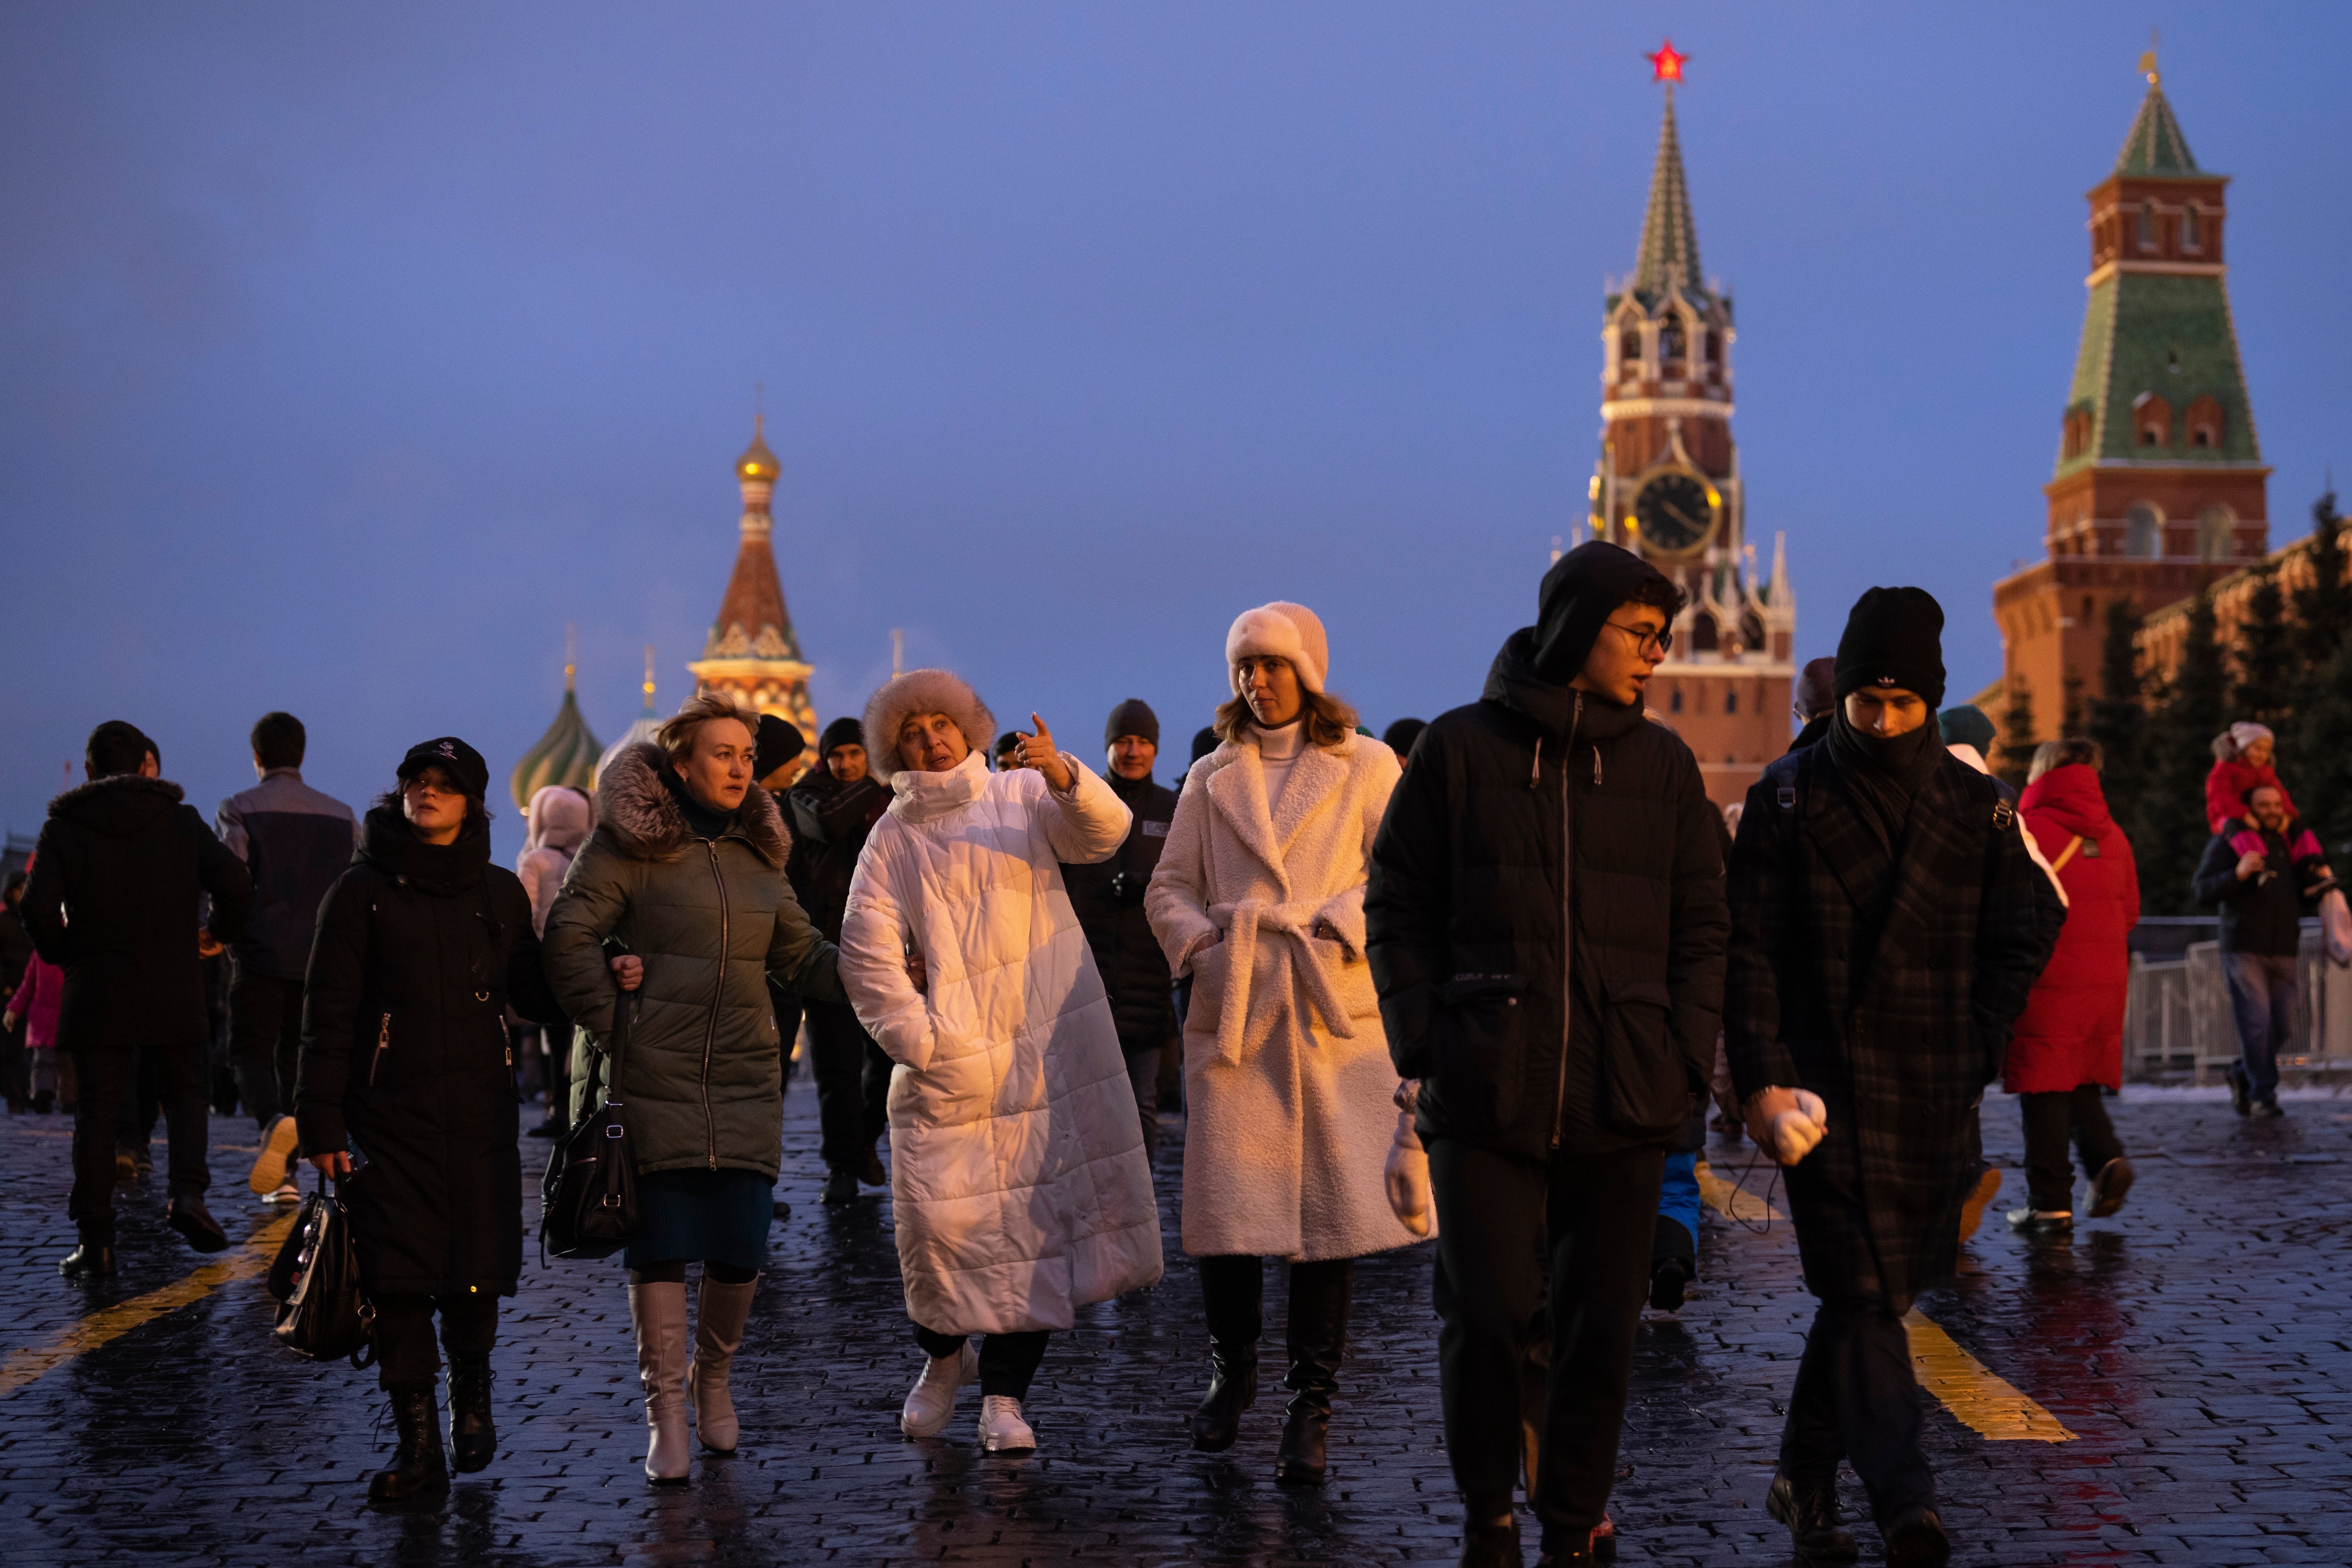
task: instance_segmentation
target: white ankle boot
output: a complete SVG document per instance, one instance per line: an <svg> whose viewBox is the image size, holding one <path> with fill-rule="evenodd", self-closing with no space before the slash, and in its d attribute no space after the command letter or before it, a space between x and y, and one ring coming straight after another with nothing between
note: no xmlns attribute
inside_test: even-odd
<svg viewBox="0 0 2352 1568"><path fill-rule="evenodd" d="M730 1392L730 1363L741 1342L757 1281L729 1285L705 1276L701 1283L693 1361L687 1378L688 1394L694 1409L696 1426L703 1447L714 1452L732 1453L739 1445L740 1426Z"/></svg>
<svg viewBox="0 0 2352 1568"><path fill-rule="evenodd" d="M649 1482L670 1483L687 1480L690 1467L685 1387L688 1367L687 1288L682 1282L655 1282L628 1288L650 1438L645 1468Z"/></svg>
<svg viewBox="0 0 2352 1568"><path fill-rule="evenodd" d="M903 1404L900 1420L901 1431L908 1436L926 1437L937 1435L950 1418L958 1389L976 1376L978 1354L968 1341L951 1356L927 1359L925 1367Z"/></svg>
<svg viewBox="0 0 2352 1568"><path fill-rule="evenodd" d="M984 1397L978 1425L978 1436L982 1447L988 1451L1033 1451L1037 1446L1033 1429L1023 1419L1021 1401L1009 1396L991 1395Z"/></svg>

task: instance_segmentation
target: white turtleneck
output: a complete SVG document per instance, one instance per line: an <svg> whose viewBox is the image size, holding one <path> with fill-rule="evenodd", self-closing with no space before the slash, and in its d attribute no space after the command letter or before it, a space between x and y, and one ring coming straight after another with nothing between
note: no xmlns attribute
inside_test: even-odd
<svg viewBox="0 0 2352 1568"><path fill-rule="evenodd" d="M1303 718L1278 728L1259 727L1257 731L1258 743L1265 773L1265 788L1269 815L1276 809L1296 761L1305 748L1306 736Z"/></svg>

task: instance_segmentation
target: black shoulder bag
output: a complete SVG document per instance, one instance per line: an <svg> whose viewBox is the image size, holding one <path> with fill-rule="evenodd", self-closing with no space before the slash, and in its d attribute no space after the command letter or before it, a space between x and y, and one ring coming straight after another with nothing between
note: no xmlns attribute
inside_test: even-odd
<svg viewBox="0 0 2352 1568"><path fill-rule="evenodd" d="M633 1155L626 1131L621 1087L625 1077L628 1041L637 994L624 991L615 997L610 1045L611 1068L604 1104L572 1126L554 1144L542 1183L541 1253L565 1258L600 1259L621 1250L634 1236L637 1218Z"/></svg>
<svg viewBox="0 0 2352 1568"><path fill-rule="evenodd" d="M348 1357L355 1368L372 1363L374 1312L362 1291L348 1214L338 1197L320 1191L308 1196L267 1279L270 1293L280 1302L274 1331L279 1342L306 1358L322 1361Z"/></svg>

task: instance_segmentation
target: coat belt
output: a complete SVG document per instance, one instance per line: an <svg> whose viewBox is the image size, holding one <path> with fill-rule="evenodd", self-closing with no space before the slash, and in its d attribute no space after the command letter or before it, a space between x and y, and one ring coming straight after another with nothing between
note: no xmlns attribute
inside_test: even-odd
<svg viewBox="0 0 2352 1568"><path fill-rule="evenodd" d="M1250 1010L1260 931L1275 936L1268 979L1286 1000L1292 977L1303 977L1308 1002L1332 1037L1351 1040L1356 1035L1349 1014L1311 948L1311 926L1320 904L1303 901L1277 903L1256 900L1211 906L1207 912L1224 932L1229 978L1222 1003L1216 1038L1219 1057L1232 1064L1243 1060L1244 1034Z"/></svg>

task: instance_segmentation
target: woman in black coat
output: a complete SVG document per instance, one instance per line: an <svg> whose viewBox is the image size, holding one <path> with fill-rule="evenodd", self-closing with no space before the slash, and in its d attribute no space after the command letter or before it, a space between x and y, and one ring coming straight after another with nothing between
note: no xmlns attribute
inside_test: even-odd
<svg viewBox="0 0 2352 1568"><path fill-rule="evenodd" d="M446 1489L436 1390L435 1311L450 1357L451 1457L458 1472L481 1470L495 1454L488 1367L499 1296L516 1293L522 1253L517 1087L504 1008L549 1024L562 1017L544 979L528 897L515 875L490 863L486 763L465 742L446 737L414 747L400 764L397 787L365 814L359 850L323 900L307 974L297 1113L302 1151L321 1172L335 1178L350 1215L363 1289L375 1311L374 1336L381 1384L390 1395L399 1439L394 1467L373 1478L371 1500L391 1503Z"/></svg>

